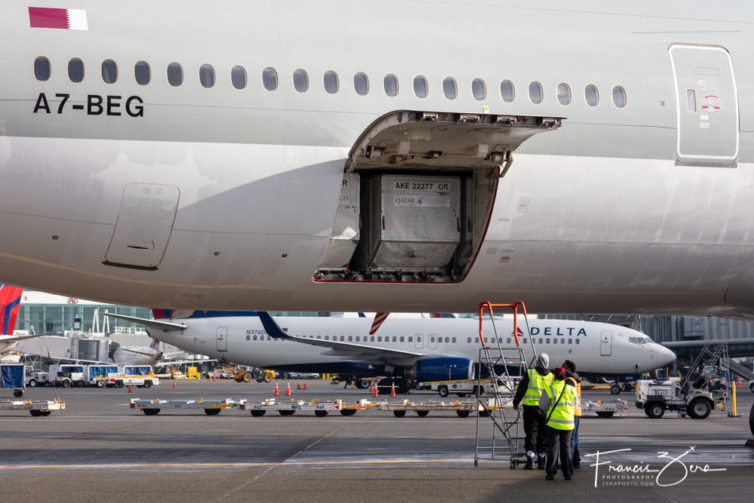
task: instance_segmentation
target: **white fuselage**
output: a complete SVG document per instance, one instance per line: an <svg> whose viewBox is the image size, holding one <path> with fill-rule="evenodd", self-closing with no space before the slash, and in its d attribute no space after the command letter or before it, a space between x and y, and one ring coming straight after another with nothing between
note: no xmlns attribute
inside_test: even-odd
<svg viewBox="0 0 754 503"><path fill-rule="evenodd" d="M287 310L474 311L480 302L524 300L536 312L648 312L738 315L754 312L754 233L750 232L754 187L754 45L751 6L740 2L717 2L712 16L706 3L633 2L623 6L585 0L572 10L553 0L525 3L382 2L379 10L350 2L225 1L222 8L201 2L80 0L75 7L86 11L88 30L31 28L27 5L9 1L0 8L0 29L13 44L0 54L0 197L0 255L0 281L67 295L150 307ZM492 208L479 219L473 260L456 282L317 281L314 274L328 249L350 150L377 117L398 110L563 118L560 129L537 134L515 150L510 168L496 186ZM703 54L687 63L701 107L715 104L717 112L690 111L680 60L671 58L672 45L715 47L726 62L714 69ZM151 81L143 86L134 79L134 67L141 60L151 65ZM713 103L710 83L726 74L729 93ZM328 70L339 74L339 90L331 95L322 82ZM170 85L166 71L173 62L181 64L182 85ZM119 70L114 83L104 82L103 62L112 60ZM84 63L81 83L72 81L68 69L76 57ZM244 67L245 86L237 90L230 80L234 66ZM698 148L711 150L690 159L685 145L691 132ZM49 78L34 77L35 60L49 60ZM458 83L457 97L448 98L442 92L446 76ZM387 95L382 83L393 74L399 83L397 96ZM368 92L362 95L353 86L361 71L369 78ZM297 90L294 76L299 69L308 72L307 90ZM264 68L275 68L275 89L265 89ZM481 145L457 157L458 163L495 145ZM199 78L205 64L215 72L211 87ZM474 78L485 81L485 97L471 93ZM558 101L559 84L569 85L569 104ZM500 90L506 80L516 84L511 101ZM423 76L429 87L425 98L413 86ZM599 91L599 104L590 105L592 85ZM614 101L618 87L625 90L626 102ZM541 84L542 102L529 90ZM735 127L717 130L722 120Z"/></svg>
<svg viewBox="0 0 754 503"><path fill-rule="evenodd" d="M174 320L189 327L182 332L147 328L150 336L188 351L262 368L317 371L357 369L358 365L364 373L378 373L382 365L407 366L420 358L442 356L467 358L472 361L479 361L479 321L472 319L387 319L373 336L368 336L372 320L360 318L274 317L275 321L292 336L423 354L415 359L367 358L336 349L312 346L301 342L276 339L268 336L257 316L230 316L226 317ZM676 358L671 351L649 340L644 334L628 328L604 323L557 320L537 320L529 323L537 353L547 352L553 367L568 359L574 361L581 373L637 374L668 365ZM484 333L487 344L495 349L499 343L503 348L515 346L511 319L497 319L495 323L496 333L491 322L484 322ZM530 360L533 354L529 337L525 335L521 340L526 358ZM520 325L525 334L527 325Z"/></svg>

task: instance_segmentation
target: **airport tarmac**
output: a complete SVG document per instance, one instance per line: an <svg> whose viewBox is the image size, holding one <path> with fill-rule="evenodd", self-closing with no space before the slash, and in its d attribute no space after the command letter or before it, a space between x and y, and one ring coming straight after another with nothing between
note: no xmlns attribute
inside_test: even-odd
<svg viewBox="0 0 754 503"><path fill-rule="evenodd" d="M361 411L349 418L333 413L321 419L308 412L286 417L271 413L257 418L242 410L227 410L211 418L199 410L164 411L156 417L128 408L129 398L194 399L230 398L257 401L273 396L272 384L195 381L177 381L176 391L169 380L152 389L65 389L41 388L28 390L25 398L42 399L60 397L66 402L66 411L35 419L26 412L0 412L0 479L4 501L29 500L64 501L293 501L516 501L526 498L567 498L577 501L749 501L753 492L754 448L744 446L751 436L748 418L754 395L744 388L737 397L740 417L732 418L716 410L707 420L684 419L669 411L663 419L651 420L633 406L633 394L611 395L605 391L584 392L584 399L626 399L630 410L608 420L586 415L581 424L582 466L572 481L544 481L544 471L511 470L505 455L498 461L482 460L474 467L475 417L460 418L452 412L395 418L391 412ZM373 399L366 390L343 390L343 386L308 380L308 391L293 391L294 399ZM407 397L415 401L440 400L436 394L411 392ZM600 466L592 461L599 450ZM490 431L490 420L479 424Z"/></svg>

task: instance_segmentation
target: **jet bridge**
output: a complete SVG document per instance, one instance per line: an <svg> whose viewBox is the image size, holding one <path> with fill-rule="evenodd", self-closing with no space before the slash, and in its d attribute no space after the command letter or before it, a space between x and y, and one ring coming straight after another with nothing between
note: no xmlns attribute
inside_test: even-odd
<svg viewBox="0 0 754 503"><path fill-rule="evenodd" d="M349 152L337 212L328 245L314 277L318 281L368 281L459 282L466 276L482 243L493 208L499 179L505 176L513 161L512 152L527 139L538 133L559 128L563 118L485 114L475 114L405 111L394 111L379 118L364 131Z"/></svg>

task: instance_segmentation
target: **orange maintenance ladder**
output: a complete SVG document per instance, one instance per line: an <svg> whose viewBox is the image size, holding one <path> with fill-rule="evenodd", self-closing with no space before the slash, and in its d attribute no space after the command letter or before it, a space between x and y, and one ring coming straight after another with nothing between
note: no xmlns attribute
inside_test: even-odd
<svg viewBox="0 0 754 503"><path fill-rule="evenodd" d="M521 342L520 336L525 336L531 344L532 352L536 358L536 351L533 340L529 335L528 318L524 301L508 304L493 304L489 300L479 304L479 338L481 345L479 352L479 368L477 374L477 407L476 442L474 463L476 467L480 459L495 460L506 453L512 469L520 463L525 463L526 455L523 445L522 427L520 427L520 412L512 409L512 403L518 383L528 367ZM511 309L513 313L513 327L511 337L499 335L494 316L495 308ZM491 389L484 397L480 395L483 367L489 374ZM487 417L491 419L491 432L487 437L480 424L480 417ZM485 315L488 314L493 334L485 339L484 330ZM519 326L519 312L524 316L525 333ZM511 346L509 340L516 344Z"/></svg>

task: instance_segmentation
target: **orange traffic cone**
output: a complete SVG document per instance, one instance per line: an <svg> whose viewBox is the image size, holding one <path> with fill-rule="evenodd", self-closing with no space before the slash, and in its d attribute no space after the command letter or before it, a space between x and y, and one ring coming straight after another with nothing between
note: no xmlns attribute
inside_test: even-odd
<svg viewBox="0 0 754 503"><path fill-rule="evenodd" d="M287 383L286 392L286 396L291 396L291 393L290 382L288 379Z"/></svg>
<svg viewBox="0 0 754 503"><path fill-rule="evenodd" d="M132 393L132 387L129 383L128 388L128 393Z"/></svg>
<svg viewBox="0 0 754 503"><path fill-rule="evenodd" d="M275 381L274 396L279 396L279 389L278 382L277 380Z"/></svg>
<svg viewBox="0 0 754 503"><path fill-rule="evenodd" d="M175 390L177 389L177 384L175 380L173 382L172 389Z"/></svg>
<svg viewBox="0 0 754 503"><path fill-rule="evenodd" d="M396 394L394 381L392 381L391 394L390 392L391 397L396 397Z"/></svg>
<svg viewBox="0 0 754 503"><path fill-rule="evenodd" d="M375 383L375 385L373 385L373 395L374 397L378 397L378 387Z"/></svg>
<svg viewBox="0 0 754 503"><path fill-rule="evenodd" d="M307 385L305 381L303 385L303 390L307 390Z"/></svg>
<svg viewBox="0 0 754 503"><path fill-rule="evenodd" d="M742 389L742 382L740 376L738 379L738 389Z"/></svg>
<svg viewBox="0 0 754 503"><path fill-rule="evenodd" d="M374 380L371 380L370 383L369 392L372 393L373 393L374 389Z"/></svg>
<svg viewBox="0 0 754 503"><path fill-rule="evenodd" d="M297 380L297 390L301 390L301 387L300 380Z"/></svg>

